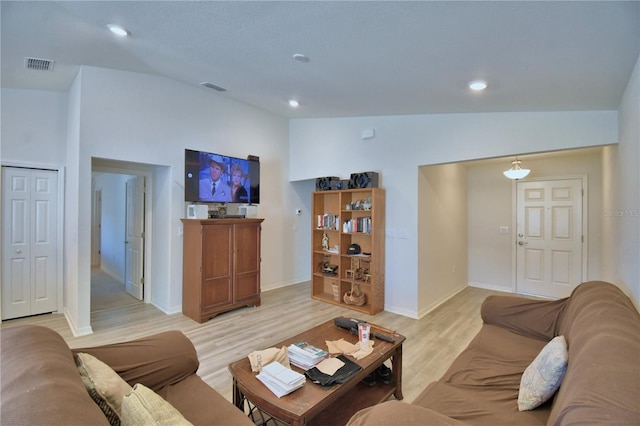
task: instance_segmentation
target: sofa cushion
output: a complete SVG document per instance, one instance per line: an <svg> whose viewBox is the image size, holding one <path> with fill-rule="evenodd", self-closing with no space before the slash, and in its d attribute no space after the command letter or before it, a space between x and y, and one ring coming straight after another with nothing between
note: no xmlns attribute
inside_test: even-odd
<svg viewBox="0 0 640 426"><path fill-rule="evenodd" d="M247 415L201 379L198 375L193 375L178 383L169 386L158 393L174 407L180 411L188 421L197 426L255 426Z"/></svg>
<svg viewBox="0 0 640 426"><path fill-rule="evenodd" d="M456 358L441 379L431 384L414 400L413 404L428 408L460 421L477 425L498 425L507 424L530 425L545 425L550 409L550 404L545 404L537 410L522 412L518 410L517 401L522 373L548 342L526 337L493 325L485 324L463 352Z"/></svg>
<svg viewBox="0 0 640 426"><path fill-rule="evenodd" d="M124 396L132 390L131 386L127 383L112 369L104 363L91 355L84 353L78 353L76 356L76 363L81 377L90 395L98 405L104 413L111 425L120 425L121 404Z"/></svg>
<svg viewBox="0 0 640 426"><path fill-rule="evenodd" d="M568 358L566 341L563 336L557 336L546 345L534 360L526 369L522 376L518 398L518 409L522 411L534 409L551 398L559 388L566 371Z"/></svg>
<svg viewBox="0 0 640 426"><path fill-rule="evenodd" d="M392 400L377 405L360 410L350 418L346 426L387 426L391 425L414 426L464 426L469 424L450 418L430 409Z"/></svg>
<svg viewBox="0 0 640 426"><path fill-rule="evenodd" d="M136 384L128 394L123 397L122 404L122 426L154 425L159 426L190 426L191 424L169 403L150 389L141 384Z"/></svg>
<svg viewBox="0 0 640 426"><path fill-rule="evenodd" d="M79 374L70 349L59 334L47 327L28 325L2 327L0 334L1 405L0 416L3 426L35 424L44 425L105 425L109 424L101 411L88 394Z"/></svg>

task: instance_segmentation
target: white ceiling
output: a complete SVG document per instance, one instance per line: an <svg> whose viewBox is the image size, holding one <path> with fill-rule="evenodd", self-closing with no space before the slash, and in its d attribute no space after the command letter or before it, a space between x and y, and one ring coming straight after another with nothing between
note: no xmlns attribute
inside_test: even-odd
<svg viewBox="0 0 640 426"><path fill-rule="evenodd" d="M287 117L325 117L468 112L583 110L616 109L640 52L640 1L409 1L92 1L1 1L1 87L67 91L81 64L160 75L192 85L213 95L232 98ZM24 60L26 56L55 60L53 72L25 70ZM489 88L482 94L470 93L465 83L478 78L489 80ZM124 25L131 33L130 37L118 40L105 26L111 23ZM205 80L229 90L223 94L197 85ZM294 53L306 54L311 61L303 64L291 58ZM295 110L286 105L289 98L298 98L302 106Z"/></svg>

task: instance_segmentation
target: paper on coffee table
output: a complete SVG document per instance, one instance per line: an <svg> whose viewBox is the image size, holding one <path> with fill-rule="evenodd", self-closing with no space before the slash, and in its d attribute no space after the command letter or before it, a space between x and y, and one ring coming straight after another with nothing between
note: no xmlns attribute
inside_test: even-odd
<svg viewBox="0 0 640 426"><path fill-rule="evenodd" d="M336 358L328 358L316 365L317 369L321 371L321 372L330 376L333 376L338 369L339 369L346 364L344 362Z"/></svg>

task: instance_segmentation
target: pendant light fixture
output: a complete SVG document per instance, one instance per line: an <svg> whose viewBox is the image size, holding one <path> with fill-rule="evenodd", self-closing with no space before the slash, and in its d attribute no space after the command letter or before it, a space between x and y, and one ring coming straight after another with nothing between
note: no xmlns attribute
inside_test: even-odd
<svg viewBox="0 0 640 426"><path fill-rule="evenodd" d="M522 161L517 159L517 157L512 163L512 167L502 173L508 178L515 180L520 179L526 177L530 173L530 169L524 169L520 167Z"/></svg>

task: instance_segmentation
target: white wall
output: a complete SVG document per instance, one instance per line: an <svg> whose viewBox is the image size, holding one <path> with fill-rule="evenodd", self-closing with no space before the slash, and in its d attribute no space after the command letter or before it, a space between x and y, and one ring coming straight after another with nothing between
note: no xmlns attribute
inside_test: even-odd
<svg viewBox="0 0 640 426"><path fill-rule="evenodd" d="M417 316L428 301L420 301L420 306L414 306L418 295L418 166L535 152L541 152L616 143L618 139L617 111L587 111L583 112L558 112L457 114L309 119L295 119L290 121L290 179L294 181L326 176L348 177L351 173L371 170L382 173L382 185L387 190L386 289L386 310ZM360 139L361 130L375 128L376 137L365 141Z"/></svg>
<svg viewBox="0 0 640 426"><path fill-rule="evenodd" d="M45 148L46 141L40 141L28 151L18 147L24 141L18 136L32 126L32 111L49 118L44 124L58 130L56 135L57 147L65 147L55 160L67 168L65 219L65 313L75 334L91 333L89 309L90 301L91 159L97 157L105 159L139 163L153 169L153 229L152 302L166 312L181 310L182 255L181 220L185 214L183 184L184 148L227 153L232 156L244 157L249 154L258 155L261 161L261 202L257 213L263 218L262 285L264 290L292 283L299 279L293 259L296 244L292 241L294 210L300 203L288 180L288 120L234 101L197 85L192 86L159 77L83 66L68 94L30 93L26 98L20 90L10 91L12 96L2 98L3 159L19 162L33 161L34 154ZM55 108L39 101L60 98ZM12 115L12 123L5 120L5 112ZM42 134L48 133L42 123L38 122ZM13 137L5 139L6 130Z"/></svg>
<svg viewBox="0 0 640 426"><path fill-rule="evenodd" d="M469 228L467 219L469 212L467 190L468 180L466 166L460 163L420 167L418 187L419 191L418 236L418 296L416 300L419 318L446 300L454 293L466 287L468 279L468 240ZM432 241L436 244L421 244L426 241Z"/></svg>
<svg viewBox="0 0 640 426"><path fill-rule="evenodd" d="M59 167L65 163L67 126L67 93L9 89L2 88L0 92L0 120L1 124L0 153L3 162L25 162L34 165Z"/></svg>
<svg viewBox="0 0 640 426"><path fill-rule="evenodd" d="M638 168L640 161L640 56L621 101L619 112L619 124L620 142L617 149L608 150L604 162L605 175L603 180L611 186L605 195L604 209L602 214L604 233L606 240L603 245L604 269L607 275L607 280L615 283L625 290L632 298L640 310L640 172Z"/></svg>

